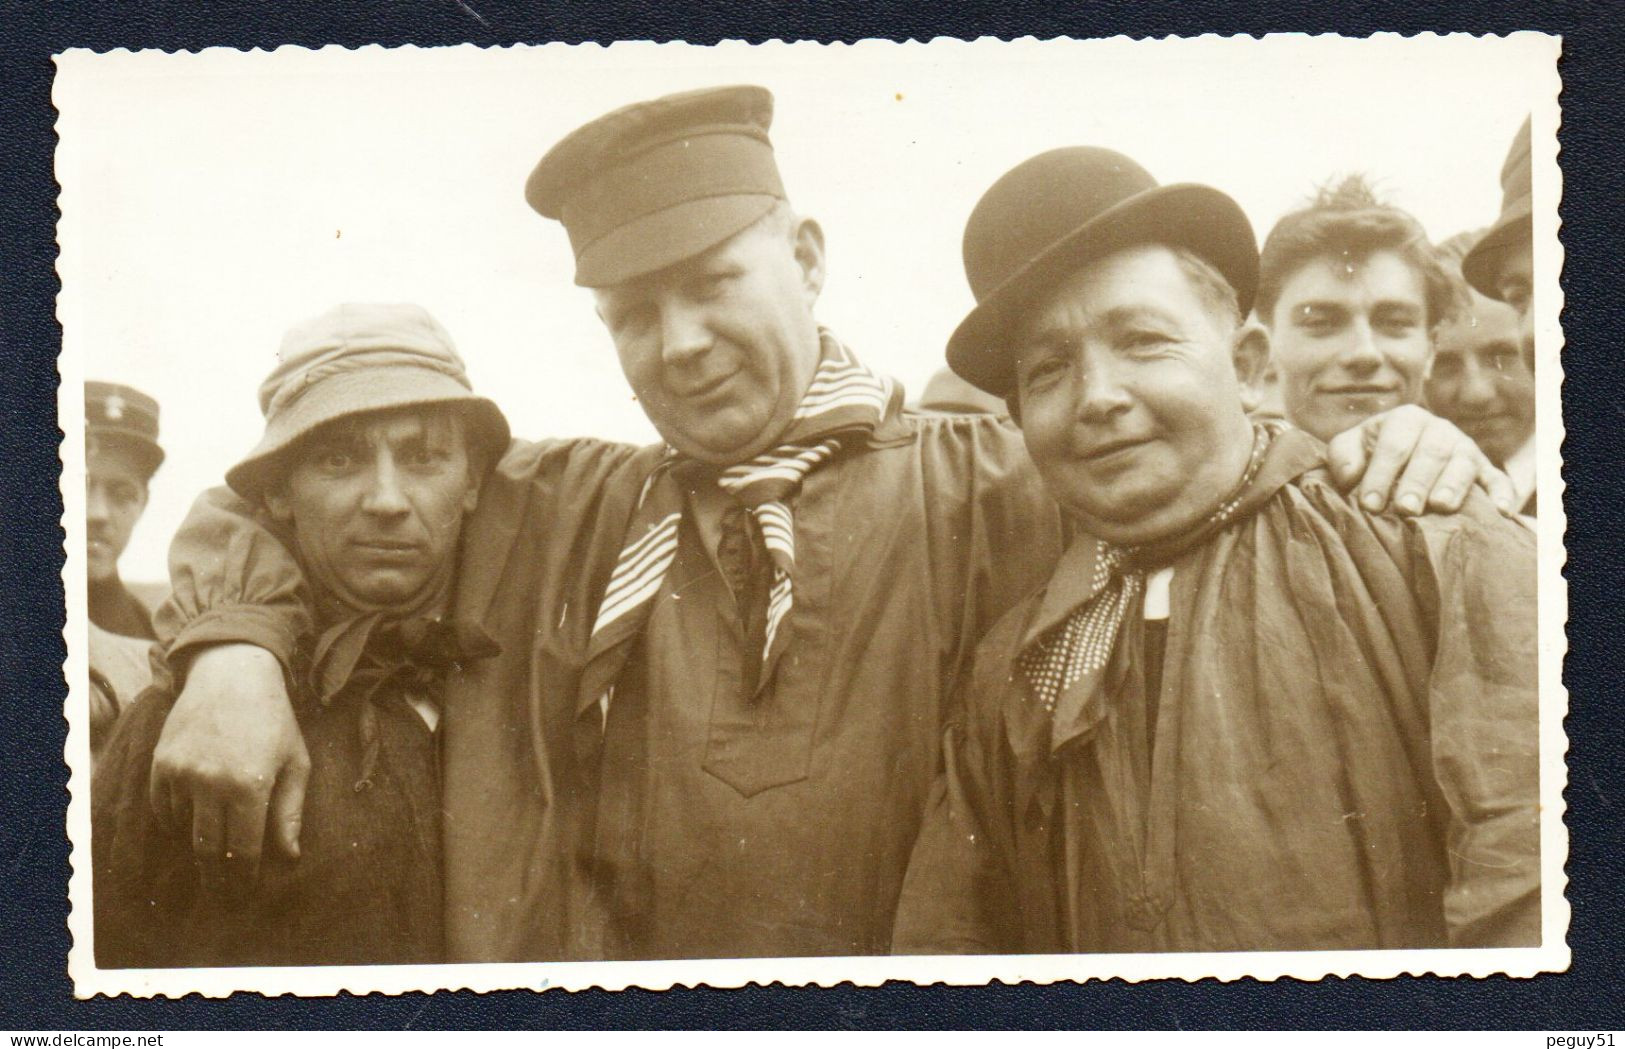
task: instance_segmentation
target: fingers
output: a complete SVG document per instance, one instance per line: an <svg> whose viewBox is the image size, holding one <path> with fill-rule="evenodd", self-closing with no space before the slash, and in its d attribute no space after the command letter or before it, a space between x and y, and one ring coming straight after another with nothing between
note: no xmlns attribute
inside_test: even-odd
<svg viewBox="0 0 1625 1049"><path fill-rule="evenodd" d="M1358 484L1359 500L1362 506L1370 512L1380 512L1388 507L1395 485L1416 451L1424 426L1425 413L1416 414L1395 410L1373 418L1360 425L1359 430L1370 428L1375 430L1368 461ZM1422 498L1411 493L1415 506L1407 506L1402 499L1397 506L1402 512L1419 513L1423 505Z"/></svg>
<svg viewBox="0 0 1625 1049"><path fill-rule="evenodd" d="M1409 515L1419 515L1434 497L1450 511L1458 509L1465 494L1465 486L1441 484L1454 457L1459 454L1470 462L1472 453L1466 449L1459 449L1454 437L1458 432L1451 426L1449 434L1430 426L1424 431L1414 447L1395 488L1394 502L1399 512Z"/></svg>
<svg viewBox="0 0 1625 1049"><path fill-rule="evenodd" d="M258 869L265 834L266 818L270 794L269 790L238 791L228 802L225 809L227 822L222 843L223 848L218 855L229 883L234 886L240 886L251 881Z"/></svg>
<svg viewBox="0 0 1625 1049"><path fill-rule="evenodd" d="M297 755L283 767L270 798L270 823L276 846L289 859L299 858L299 839L302 822L302 811L310 767L308 755L301 742Z"/></svg>
<svg viewBox="0 0 1625 1049"><path fill-rule="evenodd" d="M1458 449L1456 453L1451 455L1427 499L1427 510L1438 513L1452 513L1458 511L1479 474L1480 460L1463 449Z"/></svg>
<svg viewBox="0 0 1625 1049"><path fill-rule="evenodd" d="M225 843L225 812L219 805L198 803L193 805L192 834L191 840L193 857L205 888L217 890L223 885L224 875L221 859Z"/></svg>
<svg viewBox="0 0 1625 1049"><path fill-rule="evenodd" d="M1328 463L1338 488L1345 491L1352 487L1364 471L1368 447L1367 432L1364 427L1356 427L1335 436L1328 444Z"/></svg>

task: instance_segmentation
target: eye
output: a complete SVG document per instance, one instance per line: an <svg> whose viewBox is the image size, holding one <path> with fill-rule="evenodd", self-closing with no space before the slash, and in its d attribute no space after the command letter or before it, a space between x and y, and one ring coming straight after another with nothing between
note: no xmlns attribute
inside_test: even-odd
<svg viewBox="0 0 1625 1049"><path fill-rule="evenodd" d="M1041 389L1051 384L1064 373L1067 366L1067 358L1060 354L1049 354L1032 359L1030 364L1024 363L1021 367L1021 384L1024 389Z"/></svg>
<svg viewBox="0 0 1625 1049"><path fill-rule="evenodd" d="M1404 337L1416 331L1421 323L1419 317L1408 311L1383 312L1375 318L1374 327L1385 336L1393 338Z"/></svg>
<svg viewBox="0 0 1625 1049"><path fill-rule="evenodd" d="M1296 326L1313 335L1328 335L1341 327L1340 319L1329 311L1313 306L1304 306L1297 313L1295 317Z"/></svg>
<svg viewBox="0 0 1625 1049"><path fill-rule="evenodd" d="M1120 342L1122 348L1130 352L1141 353L1160 349L1176 341L1173 337L1164 332L1154 329L1136 329L1125 333Z"/></svg>
<svg viewBox="0 0 1625 1049"><path fill-rule="evenodd" d="M340 449L328 449L321 452L318 457L318 463L325 470L332 472L340 472L351 468L355 462L355 458L350 452Z"/></svg>

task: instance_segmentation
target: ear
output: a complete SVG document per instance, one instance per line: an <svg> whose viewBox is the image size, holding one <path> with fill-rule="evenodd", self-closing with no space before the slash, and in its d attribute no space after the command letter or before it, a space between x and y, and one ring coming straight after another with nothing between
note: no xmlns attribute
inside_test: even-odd
<svg viewBox="0 0 1625 1049"><path fill-rule="evenodd" d="M802 274L802 281L809 308L814 304L821 293L826 277L825 243L821 227L817 221L809 218L800 218L792 234L794 256Z"/></svg>
<svg viewBox="0 0 1625 1049"><path fill-rule="evenodd" d="M465 514L472 513L477 506L483 483L483 471L479 473L474 472L471 461L470 465L468 483L462 501L463 510Z"/></svg>
<svg viewBox="0 0 1625 1049"><path fill-rule="evenodd" d="M1255 320L1247 320L1236 330L1232 343L1232 358L1242 393L1244 408L1249 412L1256 410L1266 396L1269 374L1270 352L1268 331Z"/></svg>

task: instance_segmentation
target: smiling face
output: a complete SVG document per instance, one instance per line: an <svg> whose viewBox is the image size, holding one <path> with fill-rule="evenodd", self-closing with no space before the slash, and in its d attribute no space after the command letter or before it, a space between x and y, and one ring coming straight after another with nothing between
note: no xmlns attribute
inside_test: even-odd
<svg viewBox="0 0 1625 1049"><path fill-rule="evenodd" d="M1396 251L1378 251L1359 262L1332 256L1316 256L1287 278L1268 320L1272 347L1287 416L1296 425L1325 441L1382 411L1420 400L1422 382L1432 350L1423 276Z"/></svg>
<svg viewBox="0 0 1625 1049"><path fill-rule="evenodd" d="M316 431L296 447L284 481L266 496L273 517L292 526L301 563L313 579L355 610L414 611L442 593L449 579L463 518L477 503L479 484L472 467L462 418L444 411L404 409L342 419Z"/></svg>
<svg viewBox="0 0 1625 1049"><path fill-rule="evenodd" d="M819 358L819 337L812 310L823 281L823 238L816 224L779 211L712 249L651 275L596 291L599 312L614 341L625 376L650 420L668 443L689 456L721 467L745 461L779 442L811 380Z"/></svg>
<svg viewBox="0 0 1625 1049"><path fill-rule="evenodd" d="M1436 336L1436 349L1425 390L1430 408L1465 431L1494 463L1501 466L1533 433L1535 412L1534 379L1521 348L1520 316L1512 306L1471 292L1471 307L1441 325Z"/></svg>
<svg viewBox="0 0 1625 1049"><path fill-rule="evenodd" d="M147 503L148 494L147 477L135 455L115 442L91 439L87 444L87 499L86 506L88 575L91 582L104 582L117 577L117 564Z"/></svg>
<svg viewBox="0 0 1625 1049"><path fill-rule="evenodd" d="M1242 409L1240 385L1232 358L1237 325L1201 293L1171 249L1152 245L1127 249L1080 268L1035 305L1017 338L1017 403L1027 448L1052 494L1094 535L1111 543L1138 544L1178 532L1209 514L1239 481L1251 450L1251 427Z"/></svg>

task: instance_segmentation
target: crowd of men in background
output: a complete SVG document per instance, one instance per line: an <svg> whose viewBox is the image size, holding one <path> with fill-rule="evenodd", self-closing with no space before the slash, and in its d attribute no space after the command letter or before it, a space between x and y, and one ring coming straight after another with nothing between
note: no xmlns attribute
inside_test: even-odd
<svg viewBox="0 0 1625 1049"><path fill-rule="evenodd" d="M126 386L86 386L97 957L104 966L301 964L955 952L1153 951L1527 945L1540 942L1533 534L1534 406L1528 124L1503 169L1504 208L1492 228L1439 244L1356 177L1327 188L1258 241L1236 203L1206 185L1161 185L1129 157L1085 145L1031 157L990 188L968 221L964 263L976 301L916 409L813 314L824 280L823 230L790 208L768 136L773 100L762 88L715 88L638 103L586 124L547 152L525 187L533 209L561 224L631 386L663 440L647 449L583 440L511 441L499 408L472 391L451 337L419 307L348 305L291 329L260 393L265 439L197 504L172 545L173 588L155 622L118 580L117 565L159 462L156 403ZM112 669L111 635L156 639L155 679Z"/></svg>

